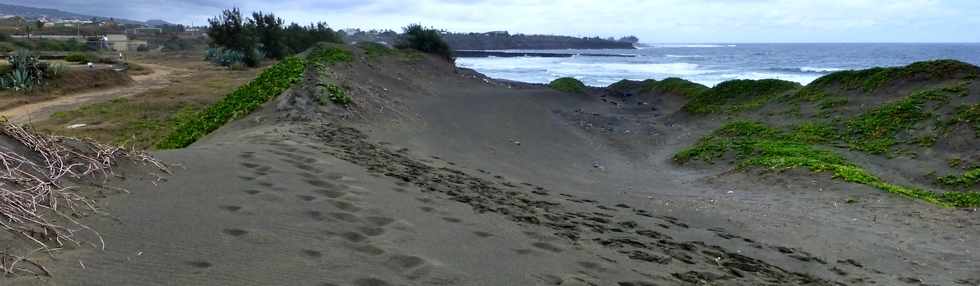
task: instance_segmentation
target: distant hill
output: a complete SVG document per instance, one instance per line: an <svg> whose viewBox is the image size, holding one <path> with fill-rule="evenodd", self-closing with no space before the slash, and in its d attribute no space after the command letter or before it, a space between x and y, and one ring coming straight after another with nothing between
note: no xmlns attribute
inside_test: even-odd
<svg viewBox="0 0 980 286"><path fill-rule="evenodd" d="M551 49L634 49L634 43L627 39L620 41L595 37L577 37L553 35L535 35L511 34L505 31L477 33L444 33L443 36L451 47L455 50L497 50L520 49L530 50Z"/></svg>
<svg viewBox="0 0 980 286"><path fill-rule="evenodd" d="M148 20L144 23L147 25L154 26L158 26L173 25L173 24L164 20L156 19L150 19L152 20Z"/></svg>
<svg viewBox="0 0 980 286"><path fill-rule="evenodd" d="M63 11L56 9L31 7L25 6L5 4L0 4L0 15L7 16L19 16L28 19L36 19L45 17L51 20L90 20L94 18L100 20L110 19L109 17L97 16L80 14ZM112 18L119 23L132 24L147 24L141 21L140 21ZM161 20L155 20L160 22L167 23Z"/></svg>

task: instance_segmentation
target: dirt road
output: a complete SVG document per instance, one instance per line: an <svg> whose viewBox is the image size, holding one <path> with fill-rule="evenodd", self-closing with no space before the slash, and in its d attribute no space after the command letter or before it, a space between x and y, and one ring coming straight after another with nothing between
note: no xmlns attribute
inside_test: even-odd
<svg viewBox="0 0 980 286"><path fill-rule="evenodd" d="M114 99L131 97L149 90L165 87L172 83L174 78L187 76L185 69L153 64L140 64L153 70L150 74L131 77L135 81L130 85L108 89L84 92L61 97L51 100L28 104L1 111L0 116L6 117L10 121L16 124L24 124L39 121L46 119L56 112L73 109L80 105L85 104L107 101Z"/></svg>

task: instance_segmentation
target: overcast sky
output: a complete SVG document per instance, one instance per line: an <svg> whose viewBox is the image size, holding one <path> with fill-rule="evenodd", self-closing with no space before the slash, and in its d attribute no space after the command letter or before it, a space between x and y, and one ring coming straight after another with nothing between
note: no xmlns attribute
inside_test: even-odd
<svg viewBox="0 0 980 286"><path fill-rule="evenodd" d="M0 0L4 3L61 9L70 12L138 20L159 19L186 24L202 24L225 8L236 6L246 11L259 10L273 12L289 21L301 22L324 21L335 28L396 29L409 23L418 23L452 31L478 32L496 30L526 33L541 33L607 37L635 34L644 42L661 43L794 42L980 42L980 0L614 0L592 1L570 0L332 0L65 0Z"/></svg>

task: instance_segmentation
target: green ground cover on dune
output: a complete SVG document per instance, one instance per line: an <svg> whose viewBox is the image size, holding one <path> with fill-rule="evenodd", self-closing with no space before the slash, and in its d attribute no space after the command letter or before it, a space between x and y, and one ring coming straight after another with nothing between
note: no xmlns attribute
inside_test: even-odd
<svg viewBox="0 0 980 286"><path fill-rule="evenodd" d="M723 82L694 96L683 108L687 112L695 114L726 113L736 113L759 108L774 99L788 92L799 89L802 85L794 82L772 79L763 80L734 80Z"/></svg>
<svg viewBox="0 0 980 286"><path fill-rule="evenodd" d="M918 123L936 116L928 110L927 104L931 102L940 105L948 103L949 99L945 93L939 90L928 90L914 93L898 101L881 105L846 121L843 135L849 146L853 149L874 154L884 154L897 144L896 135L900 132L908 130Z"/></svg>
<svg viewBox="0 0 980 286"><path fill-rule="evenodd" d="M552 81L548 86L559 91L570 93L577 93L581 94L586 92L586 86L582 82L577 79L569 77L564 77Z"/></svg>
<svg viewBox="0 0 980 286"><path fill-rule="evenodd" d="M696 161L713 162L723 158L727 155L733 155L737 169L757 168L778 171L796 168L803 168L817 173L830 172L834 178L849 182L867 185L885 191L947 207L980 207L980 192L952 192L938 193L920 189L893 184L885 181L834 152L818 147L810 142L820 142L813 139L815 134L827 132L826 128L819 126L802 126L789 129L793 131L783 131L758 122L748 121L737 121L725 125L711 134L703 138L693 146L680 152L674 156L674 161L681 164Z"/></svg>
<svg viewBox="0 0 980 286"><path fill-rule="evenodd" d="M254 80L236 90L218 102L197 113L181 117L176 120L176 128L156 147L162 149L170 149L186 147L206 135L214 131L233 119L242 117L259 108L262 104L286 91L295 83L300 81L304 72L309 65L324 66L340 62L350 61L352 57L350 51L341 48L328 46L321 46L314 49L305 59L298 57L290 57L267 69Z"/></svg>
<svg viewBox="0 0 980 286"><path fill-rule="evenodd" d="M253 81L241 87L218 102L195 114L178 118L176 122L177 127L161 142L156 147L162 149L172 149L185 147L222 126L232 119L244 116L258 108L267 101L285 91L294 83L299 81L305 67L305 60L295 57L290 57L264 71Z"/></svg>
<svg viewBox="0 0 980 286"><path fill-rule="evenodd" d="M846 90L860 90L866 92L872 92L893 81L902 79L927 80L941 80L957 74L976 75L977 67L966 63L954 60L935 60L918 62L902 67L874 68L862 70L853 70L836 72L822 77L809 84L806 90L818 90L837 85Z"/></svg>
<svg viewBox="0 0 980 286"><path fill-rule="evenodd" d="M950 175L936 178L937 183L948 186L966 188L970 188L977 185L980 181L980 167L978 167L965 172L961 175Z"/></svg>
<svg viewBox="0 0 980 286"><path fill-rule="evenodd" d="M646 92L669 93L681 95L687 97L693 97L704 92L709 89L708 87L697 83L678 78L667 78L660 81L645 82L642 92Z"/></svg>

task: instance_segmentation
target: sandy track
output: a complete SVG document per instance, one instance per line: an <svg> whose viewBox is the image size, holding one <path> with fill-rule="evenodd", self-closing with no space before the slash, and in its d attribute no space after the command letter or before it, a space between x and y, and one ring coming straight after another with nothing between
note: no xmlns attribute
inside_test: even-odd
<svg viewBox="0 0 980 286"><path fill-rule="evenodd" d="M15 124L24 124L44 120L56 112L72 109L80 105L108 101L114 99L131 97L149 90L165 87L172 83L175 77L185 76L187 70L173 67L154 64L140 64L153 70L150 74L131 77L135 81L130 85L107 89L84 92L60 97L50 100L23 105L1 111L0 114Z"/></svg>

